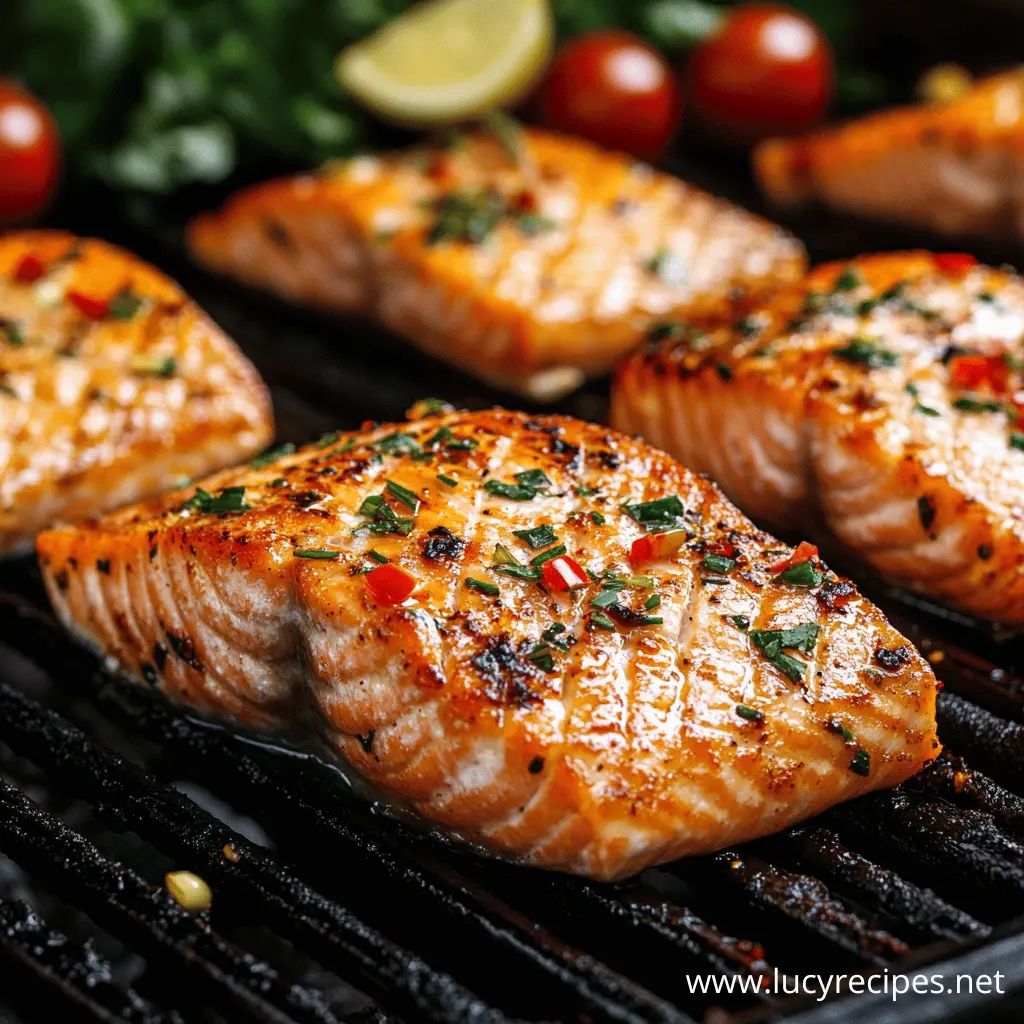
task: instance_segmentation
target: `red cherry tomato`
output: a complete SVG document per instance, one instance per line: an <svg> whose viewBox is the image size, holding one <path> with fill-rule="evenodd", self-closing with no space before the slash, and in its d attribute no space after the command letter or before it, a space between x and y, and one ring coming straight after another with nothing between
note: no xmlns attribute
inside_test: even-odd
<svg viewBox="0 0 1024 1024"><path fill-rule="evenodd" d="M675 129L680 114L680 91L670 67L661 55L636 36L619 29L591 33L569 42L556 54L540 94L540 112L543 123L554 129L581 136L609 148L624 151L645 159L652 159L664 150Z"/></svg>
<svg viewBox="0 0 1024 1024"><path fill-rule="evenodd" d="M33 254L26 254L17 264L14 271L14 280L19 283L28 284L33 283L45 275L46 269L41 259Z"/></svg>
<svg viewBox="0 0 1024 1024"><path fill-rule="evenodd" d="M1003 357L972 354L953 356L949 363L950 379L954 386L967 390L975 390L986 385L997 393L1005 393L1009 386L1010 368Z"/></svg>
<svg viewBox="0 0 1024 1024"><path fill-rule="evenodd" d="M13 82L0 80L0 223L16 223L32 218L44 208L55 189L60 167L60 145L57 127L47 108L29 93Z"/></svg>
<svg viewBox="0 0 1024 1024"><path fill-rule="evenodd" d="M797 134L813 125L824 115L832 96L835 77L834 58L829 43L816 25L802 14L783 4L742 4L726 16L718 30L694 48L690 56L689 77L692 100L705 119L723 134L746 142L773 135Z"/></svg>
<svg viewBox="0 0 1024 1024"><path fill-rule="evenodd" d="M369 573L365 577L366 584L373 598L380 606L391 606L401 604L410 596L417 584L416 578L398 566L388 563L380 566Z"/></svg>

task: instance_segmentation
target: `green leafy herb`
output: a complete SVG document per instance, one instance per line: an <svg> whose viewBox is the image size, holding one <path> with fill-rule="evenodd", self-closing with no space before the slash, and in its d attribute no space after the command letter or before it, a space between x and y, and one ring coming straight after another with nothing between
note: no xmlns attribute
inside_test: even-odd
<svg viewBox="0 0 1024 1024"><path fill-rule="evenodd" d="M532 548L540 548L557 542L558 538L552 526L546 524L528 529L513 531L514 536L522 540Z"/></svg>
<svg viewBox="0 0 1024 1024"><path fill-rule="evenodd" d="M662 616L648 615L642 615L634 620L637 626L646 626L663 624L664 620Z"/></svg>
<svg viewBox="0 0 1024 1024"><path fill-rule="evenodd" d="M316 448L321 450L325 449L338 441L341 435L338 431L333 431L324 434L319 438L315 444Z"/></svg>
<svg viewBox="0 0 1024 1024"><path fill-rule="evenodd" d="M614 621L603 611L598 610L590 615L590 622L596 627L605 630L614 632L617 631Z"/></svg>
<svg viewBox="0 0 1024 1024"><path fill-rule="evenodd" d="M534 566L540 566L553 559L565 554L567 549L564 543L544 551L533 557L530 564Z"/></svg>
<svg viewBox="0 0 1024 1024"><path fill-rule="evenodd" d="M517 563L515 564L498 564L491 567L494 572L514 578L527 581L534 582L539 581L542 577L542 571L539 567L531 566L525 566Z"/></svg>
<svg viewBox="0 0 1024 1024"><path fill-rule="evenodd" d="M932 407L916 402L913 407L913 410L921 414L933 417L939 417L942 415L940 411Z"/></svg>
<svg viewBox="0 0 1024 1024"><path fill-rule="evenodd" d="M829 722L829 729L841 737L845 743L850 743L854 741L854 735L851 730L844 726L838 720L834 719Z"/></svg>
<svg viewBox="0 0 1024 1024"><path fill-rule="evenodd" d="M863 280L856 268L850 266L845 269L836 280L835 285L836 290L842 292L847 292L853 290L862 284Z"/></svg>
<svg viewBox="0 0 1024 1024"><path fill-rule="evenodd" d="M748 617L741 615L729 615L724 617L738 629L742 632L749 630L750 621Z"/></svg>
<svg viewBox="0 0 1024 1024"><path fill-rule="evenodd" d="M846 346L833 350L835 356L848 362L862 364L871 369L896 366L901 361L898 354L881 347L878 343L864 339L856 339Z"/></svg>
<svg viewBox="0 0 1024 1024"><path fill-rule="evenodd" d="M458 481L450 476L442 474L438 474L437 479L441 482L450 487L454 488L458 486Z"/></svg>
<svg viewBox="0 0 1024 1024"><path fill-rule="evenodd" d="M373 549L369 549L366 553L366 556L379 564L385 564L390 561L388 558L379 552Z"/></svg>
<svg viewBox="0 0 1024 1024"><path fill-rule="evenodd" d="M132 359L128 366L134 374L154 376L165 378L173 377L177 368L176 360L172 357L155 358L140 356Z"/></svg>
<svg viewBox="0 0 1024 1024"><path fill-rule="evenodd" d="M863 749L858 749L855 753L852 761L849 766L849 770L863 777L868 777L870 772L870 753Z"/></svg>
<svg viewBox="0 0 1024 1024"><path fill-rule="evenodd" d="M356 531L365 529L372 533L380 535L389 534L408 535L414 527L414 519L410 517L401 517L387 504L384 495L371 495L364 500L359 509L359 513L367 518L367 522L356 528Z"/></svg>
<svg viewBox="0 0 1024 1024"><path fill-rule="evenodd" d="M426 236L426 244L431 246L447 242L458 242L476 245L483 243L508 212L506 200L497 191L483 190L478 192L456 191L439 198L434 205L436 220Z"/></svg>
<svg viewBox="0 0 1024 1024"><path fill-rule="evenodd" d="M418 442L410 435L400 432L388 435L374 443L374 448L379 452L391 455L416 454L422 450Z"/></svg>
<svg viewBox="0 0 1024 1024"><path fill-rule="evenodd" d="M621 505L622 510L649 532L663 532L683 528L685 508L678 496L669 496L642 503Z"/></svg>
<svg viewBox="0 0 1024 1024"><path fill-rule="evenodd" d="M997 412L1002 411L1003 406L999 401L975 397L970 395L957 398L953 403L954 408L962 411L975 413L990 412Z"/></svg>
<svg viewBox="0 0 1024 1024"><path fill-rule="evenodd" d="M471 589L474 589L490 596L499 596L500 590L498 586L489 582L473 578L467 577L464 581L464 586Z"/></svg>
<svg viewBox="0 0 1024 1024"><path fill-rule="evenodd" d="M133 319L143 304L143 299L130 289L126 287L111 300L108 307L108 316L119 321L127 321Z"/></svg>
<svg viewBox="0 0 1024 1024"><path fill-rule="evenodd" d="M535 487L509 483L495 480L487 480L484 485L484 490L492 495L518 501L529 501L536 497L538 491Z"/></svg>
<svg viewBox="0 0 1024 1024"><path fill-rule="evenodd" d="M492 560L494 565L521 565L504 544L496 544Z"/></svg>
<svg viewBox="0 0 1024 1024"><path fill-rule="evenodd" d="M675 286L685 283L686 277L686 263L679 254L667 248L662 248L646 263L646 269L667 284Z"/></svg>
<svg viewBox="0 0 1024 1024"><path fill-rule="evenodd" d="M607 590L603 590L590 600L590 604L595 607L600 608L607 608L617 603L619 595L617 590Z"/></svg>
<svg viewBox="0 0 1024 1024"><path fill-rule="evenodd" d="M596 495L599 493L599 488L580 485L576 489L577 496L586 497Z"/></svg>
<svg viewBox="0 0 1024 1024"><path fill-rule="evenodd" d="M514 476L515 480L522 486L528 486L539 490L551 487L551 481L541 469L534 469L516 473Z"/></svg>
<svg viewBox="0 0 1024 1024"><path fill-rule="evenodd" d="M268 450L260 455L251 460L249 464L251 468L256 469L264 468L274 462L280 457L294 453L296 449L295 445L291 443L285 443Z"/></svg>
<svg viewBox="0 0 1024 1024"><path fill-rule="evenodd" d="M805 653L811 653L819 635L820 627L817 623L810 622L782 630L751 630L749 635L756 646L770 658L783 649L799 650Z"/></svg>
<svg viewBox="0 0 1024 1024"><path fill-rule="evenodd" d="M658 594L653 594L645 601L643 607L647 610L652 610L657 608L661 605L662 597Z"/></svg>
<svg viewBox="0 0 1024 1024"><path fill-rule="evenodd" d="M527 659L534 663L545 672L550 672L554 670L554 658L548 645L544 644L538 644L526 655Z"/></svg>
<svg viewBox="0 0 1024 1024"><path fill-rule="evenodd" d="M23 331L19 324L12 320L0 318L0 334L2 334L6 343L13 347L21 347L25 343Z"/></svg>
<svg viewBox="0 0 1024 1024"><path fill-rule="evenodd" d="M1024 433L1016 431L1012 431L1009 436L1009 447L1012 449L1024 451Z"/></svg>
<svg viewBox="0 0 1024 1024"><path fill-rule="evenodd" d="M201 488L197 488L196 492L180 506L180 510L194 510L206 513L221 513L247 511L252 507L244 502L245 486L236 486L222 489L216 497Z"/></svg>
<svg viewBox="0 0 1024 1024"><path fill-rule="evenodd" d="M604 525L607 521L605 516L600 512L595 510L590 512L591 521L596 525Z"/></svg>
<svg viewBox="0 0 1024 1024"><path fill-rule="evenodd" d="M296 549L293 553L295 557L300 558L318 560L337 560L340 556L340 552L335 550L323 549Z"/></svg>

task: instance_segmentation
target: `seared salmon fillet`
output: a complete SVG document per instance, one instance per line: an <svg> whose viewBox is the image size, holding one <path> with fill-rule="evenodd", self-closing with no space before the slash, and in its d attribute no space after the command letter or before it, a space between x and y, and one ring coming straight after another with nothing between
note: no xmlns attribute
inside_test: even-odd
<svg viewBox="0 0 1024 1024"><path fill-rule="evenodd" d="M228 338L165 276L128 253L110 245L57 232L25 231L0 235L0 553L30 545L33 534L56 519L92 515L162 491L251 455L266 445L273 434L269 397L255 371Z"/></svg>
<svg viewBox="0 0 1024 1024"><path fill-rule="evenodd" d="M755 171L764 193L778 205L794 207L816 199L832 207L874 219L921 227L950 236L1021 239L1024 231L1024 72L1016 71L982 80L963 97L947 104L926 104L883 111L800 138L766 140L754 152Z"/></svg>
<svg viewBox="0 0 1024 1024"><path fill-rule="evenodd" d="M39 536L38 553L52 604L69 628L135 678L200 711L323 744L379 797L443 831L518 861L603 878L625 876L652 864L768 833L856 795L906 779L936 755L934 677L924 660L849 583L755 528L709 483L642 442L570 418L490 411L442 414L330 437L271 463L226 471L169 496Z"/></svg>
<svg viewBox="0 0 1024 1024"><path fill-rule="evenodd" d="M428 352L509 391L543 401L571 391L587 376L609 372L657 317L710 310L798 279L806 265L801 245L781 229L645 165L579 141L529 129L521 134L517 160L490 134L471 135L454 148L419 148L378 157L360 157L321 173L271 182L240 192L221 211L197 217L187 235L192 255L207 267L299 303L372 317Z"/></svg>
<svg viewBox="0 0 1024 1024"><path fill-rule="evenodd" d="M1014 274L981 266L968 255L911 253L874 256L815 269L804 282L742 321L660 327L649 347L624 364L614 386L612 420L620 429L639 432L698 471L710 473L730 497L758 521L805 531L820 512L835 536L898 584L981 617L1012 623L1024 622L1024 399L1024 280Z"/></svg>

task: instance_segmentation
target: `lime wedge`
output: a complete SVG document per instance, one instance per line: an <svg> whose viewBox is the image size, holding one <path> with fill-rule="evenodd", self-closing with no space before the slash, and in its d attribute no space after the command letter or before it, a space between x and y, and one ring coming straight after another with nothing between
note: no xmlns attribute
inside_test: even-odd
<svg viewBox="0 0 1024 1024"><path fill-rule="evenodd" d="M491 109L512 104L522 96L544 68L552 46L553 26L548 0L428 0L389 22L376 33L341 52L334 68L342 86L381 117L409 125L448 123L476 116Z"/></svg>

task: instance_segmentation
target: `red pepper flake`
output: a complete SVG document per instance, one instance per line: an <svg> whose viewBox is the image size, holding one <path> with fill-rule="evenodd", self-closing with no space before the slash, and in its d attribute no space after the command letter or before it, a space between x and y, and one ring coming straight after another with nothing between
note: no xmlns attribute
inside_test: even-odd
<svg viewBox="0 0 1024 1024"><path fill-rule="evenodd" d="M398 566L388 563L379 566L364 576L367 587L377 604L384 606L393 606L401 604L411 595L418 582L414 576Z"/></svg>
<svg viewBox="0 0 1024 1024"><path fill-rule="evenodd" d="M691 536L687 530L676 530L642 537L633 542L630 552L630 562L635 565L665 557L677 551L687 540Z"/></svg>
<svg viewBox="0 0 1024 1024"><path fill-rule="evenodd" d="M576 587L586 585L589 581L585 571L575 559L567 555L562 555L544 563L542 567L542 580L547 589L559 592L567 591Z"/></svg>
<svg viewBox="0 0 1024 1024"><path fill-rule="evenodd" d="M82 313L89 318L95 320L105 319L109 311L110 299L101 299L86 295L77 291L69 291L66 298Z"/></svg>
<svg viewBox="0 0 1024 1024"><path fill-rule="evenodd" d="M453 167L452 162L449 157L444 154L433 154L429 162L427 169L427 173L428 177L434 180L442 180L448 178L453 172Z"/></svg>
<svg viewBox="0 0 1024 1024"><path fill-rule="evenodd" d="M817 558L819 553L817 547L803 540L795 550L792 555L785 559L774 564L770 568L773 573L780 573L794 566L802 564Z"/></svg>
<svg viewBox="0 0 1024 1024"><path fill-rule="evenodd" d="M1002 357L977 354L956 355L951 359L949 365L951 383L955 386L967 390L974 390L986 385L998 393L1003 393L1008 389L1009 383L1010 368Z"/></svg>
<svg viewBox="0 0 1024 1024"><path fill-rule="evenodd" d="M734 544L727 540L721 540L707 543L704 548L705 553L719 555L728 558L735 558L737 550Z"/></svg>
<svg viewBox="0 0 1024 1024"><path fill-rule="evenodd" d="M511 205L512 210L517 213L532 213L537 212L538 206L536 195L531 191L525 190L518 193L513 199Z"/></svg>
<svg viewBox="0 0 1024 1024"><path fill-rule="evenodd" d="M965 253L939 253L933 255L933 260L937 269L947 274L963 273L978 265L978 260L972 255Z"/></svg>
<svg viewBox="0 0 1024 1024"><path fill-rule="evenodd" d="M46 269L41 259L33 254L27 254L19 261L14 270L14 280L20 283L33 283L45 275Z"/></svg>

